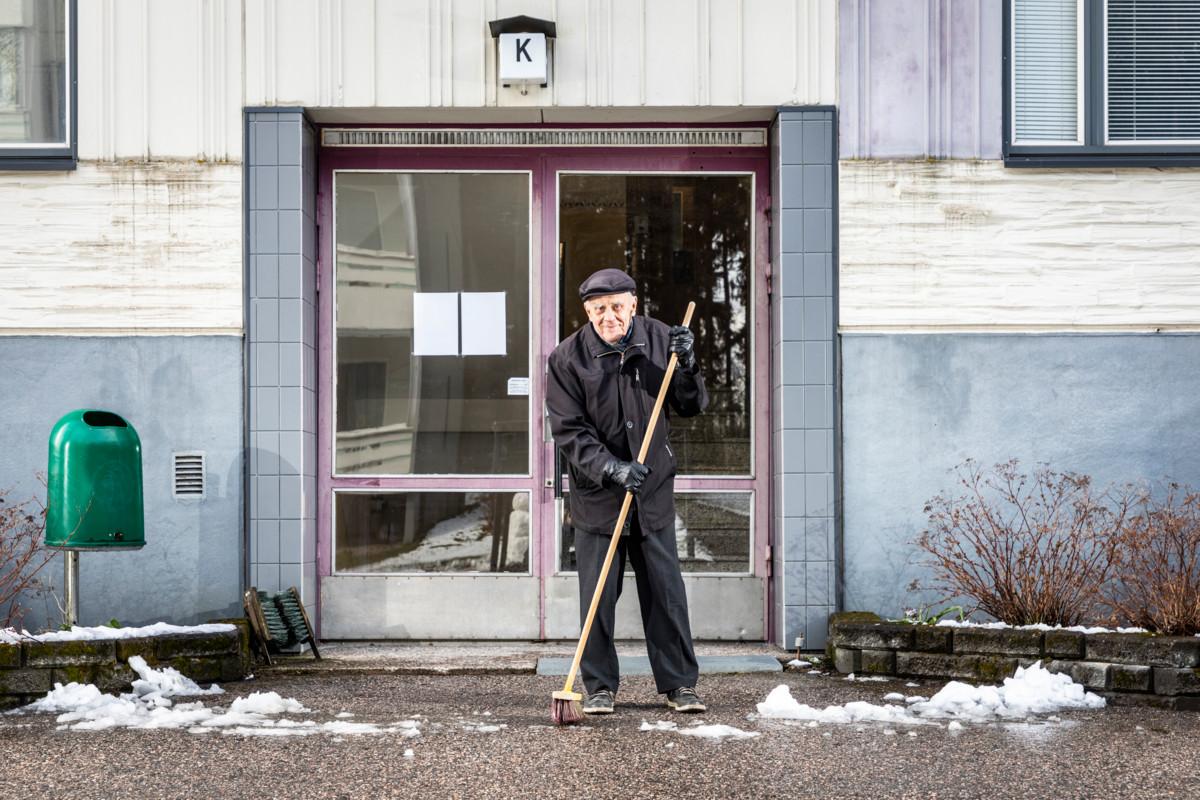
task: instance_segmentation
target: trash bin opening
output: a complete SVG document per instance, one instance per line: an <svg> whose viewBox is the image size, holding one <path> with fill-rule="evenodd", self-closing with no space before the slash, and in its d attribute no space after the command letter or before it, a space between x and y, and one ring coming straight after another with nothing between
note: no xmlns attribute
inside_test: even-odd
<svg viewBox="0 0 1200 800"><path fill-rule="evenodd" d="M93 427L128 427L127 423L120 417L114 413L103 411L86 411L83 416L84 422Z"/></svg>

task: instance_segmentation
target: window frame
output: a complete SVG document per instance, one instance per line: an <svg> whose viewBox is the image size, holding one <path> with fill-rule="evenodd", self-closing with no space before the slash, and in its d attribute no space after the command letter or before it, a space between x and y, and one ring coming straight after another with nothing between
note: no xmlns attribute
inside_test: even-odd
<svg viewBox="0 0 1200 800"><path fill-rule="evenodd" d="M1082 0L1082 29L1080 55L1082 63L1081 122L1084 144L1014 144L1014 85L1013 30L1014 0L1004 0L1003 21L1003 158L1006 167L1200 166L1200 141L1193 144L1108 143L1106 46L1107 0Z"/></svg>
<svg viewBox="0 0 1200 800"><path fill-rule="evenodd" d="M66 8L66 50L67 68L66 73L67 109L66 142L62 144L31 143L27 144L0 142L0 171L51 171L76 169L78 161L78 126L77 59L78 47L77 0L64 0Z"/></svg>

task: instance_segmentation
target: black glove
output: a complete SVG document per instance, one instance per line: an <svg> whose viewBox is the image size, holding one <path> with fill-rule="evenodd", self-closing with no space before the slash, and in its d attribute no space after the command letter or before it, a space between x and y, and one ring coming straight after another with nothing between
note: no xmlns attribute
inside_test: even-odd
<svg viewBox="0 0 1200 800"><path fill-rule="evenodd" d="M603 475L611 483L636 494L652 469L648 466L634 462L629 462L612 459L606 463L603 469Z"/></svg>
<svg viewBox="0 0 1200 800"><path fill-rule="evenodd" d="M694 348L695 336L689 328L679 325L670 328L670 351L678 355L678 364L684 369L690 371L695 368L696 362Z"/></svg>

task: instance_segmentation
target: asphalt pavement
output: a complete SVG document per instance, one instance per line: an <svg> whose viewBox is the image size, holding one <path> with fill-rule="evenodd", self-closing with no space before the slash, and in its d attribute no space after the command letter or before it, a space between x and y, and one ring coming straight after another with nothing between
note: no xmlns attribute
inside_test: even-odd
<svg viewBox="0 0 1200 800"><path fill-rule="evenodd" d="M59 731L53 715L0 716L0 748L5 796L16 798L369 798L392 797L685 798L770 797L809 798L1200 798L1200 713L1129 707L1060 713L1028 722L969 724L954 732L945 723L912 727L882 724L821 725L756 719L755 707L778 683L787 683L798 701L818 707L861 699L879 703L887 692L931 695L941 684L928 682L914 688L900 681L866 683L794 672L706 676L698 687L711 709L700 717L677 715L665 708L647 676L628 677L618 694L616 714L560 729L549 725L550 696L560 679L510 670L509 674L385 674L377 668L260 671L254 679L225 686L227 695L203 698L206 704L222 706L253 691L272 691L301 701L318 723L338 719L384 724L420 719L420 736L319 734L305 737L199 736L183 730ZM761 735L748 739L710 740L639 727L661 721L728 725Z"/></svg>

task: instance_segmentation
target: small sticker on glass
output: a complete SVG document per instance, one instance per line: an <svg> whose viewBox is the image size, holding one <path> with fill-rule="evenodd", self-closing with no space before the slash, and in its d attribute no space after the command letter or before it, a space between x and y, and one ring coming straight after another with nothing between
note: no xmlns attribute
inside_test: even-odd
<svg viewBox="0 0 1200 800"><path fill-rule="evenodd" d="M527 377L509 377L507 384L507 394L510 396L527 396L530 392L530 379Z"/></svg>

